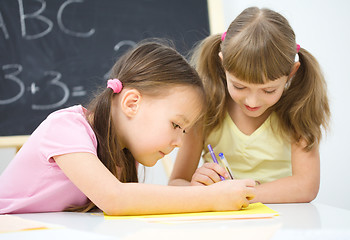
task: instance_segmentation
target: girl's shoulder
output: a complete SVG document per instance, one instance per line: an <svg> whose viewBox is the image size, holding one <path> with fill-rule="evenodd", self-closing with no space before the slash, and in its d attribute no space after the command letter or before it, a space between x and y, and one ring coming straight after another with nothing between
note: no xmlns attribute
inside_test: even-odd
<svg viewBox="0 0 350 240"><path fill-rule="evenodd" d="M90 125L87 119L86 114L87 110L82 106L80 105L77 105L73 106L62 109L55 111L48 115L48 117L42 122L48 124L52 123L65 126L66 125L68 126L72 124L75 125L83 125L88 127Z"/></svg>
<svg viewBox="0 0 350 240"><path fill-rule="evenodd" d="M50 114L49 114L48 118L55 117L62 117L63 115L66 116L80 116L85 117L86 111L87 111L83 106L79 105L76 105L69 107L55 111Z"/></svg>
<svg viewBox="0 0 350 240"><path fill-rule="evenodd" d="M50 114L45 121L47 126L51 128L62 129L70 129L69 132L84 131L88 132L89 135L94 135L93 131L86 117L86 111L87 111L83 106L79 105L74 106L58 110Z"/></svg>
<svg viewBox="0 0 350 240"><path fill-rule="evenodd" d="M49 115L36 130L33 134L38 138L39 135L41 140L45 140L45 146L47 146L47 156L52 156L59 153L67 153L78 150L80 151L87 150L95 154L97 146L97 139L95 134L85 115L86 109L80 105L65 108L54 112Z"/></svg>

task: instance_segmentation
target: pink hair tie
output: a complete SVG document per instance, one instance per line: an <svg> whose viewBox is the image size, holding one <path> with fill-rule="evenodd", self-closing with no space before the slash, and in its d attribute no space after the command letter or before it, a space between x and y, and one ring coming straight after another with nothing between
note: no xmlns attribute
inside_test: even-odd
<svg viewBox="0 0 350 240"><path fill-rule="evenodd" d="M300 48L301 48L299 44L297 44L296 47L297 54L299 52Z"/></svg>
<svg viewBox="0 0 350 240"><path fill-rule="evenodd" d="M118 79L114 78L116 79L109 79L107 83L107 88L111 88L112 89L114 93L120 93L123 87L122 82Z"/></svg>
<svg viewBox="0 0 350 240"><path fill-rule="evenodd" d="M224 41L226 36L227 32L223 32L225 33L222 33L221 37L221 41Z"/></svg>

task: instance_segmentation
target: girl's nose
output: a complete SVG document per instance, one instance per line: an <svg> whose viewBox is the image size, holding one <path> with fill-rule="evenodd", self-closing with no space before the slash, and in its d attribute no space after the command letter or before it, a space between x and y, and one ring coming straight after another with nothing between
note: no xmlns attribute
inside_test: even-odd
<svg viewBox="0 0 350 240"><path fill-rule="evenodd" d="M245 101L247 106L252 107L257 107L258 105L258 99L256 94L251 94L246 97L246 101Z"/></svg>
<svg viewBox="0 0 350 240"><path fill-rule="evenodd" d="M177 147L181 147L182 146L183 138L184 133L183 133L179 131L178 132L180 133L176 134L176 135L173 142L173 146Z"/></svg>

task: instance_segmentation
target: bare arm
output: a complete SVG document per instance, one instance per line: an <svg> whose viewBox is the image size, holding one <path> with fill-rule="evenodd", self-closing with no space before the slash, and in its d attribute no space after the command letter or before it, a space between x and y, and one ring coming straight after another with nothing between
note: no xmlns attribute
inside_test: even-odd
<svg viewBox="0 0 350 240"><path fill-rule="evenodd" d="M185 212L204 211L237 210L248 205L250 200L254 197L254 181L244 180L239 182L231 181L225 181L206 187L199 186L195 187L186 187L154 185L137 183L122 183L116 178L109 171L95 155L88 153L72 153L54 157L56 162L70 180L93 202L102 210L108 214L113 215L121 215L144 214ZM220 195L220 198L216 197Z"/></svg>
<svg viewBox="0 0 350 240"><path fill-rule="evenodd" d="M292 144L292 176L283 178L256 186L257 192L253 202L275 203L298 202L310 202L317 196L319 188L320 178L320 159L318 146L316 146L308 152L304 151L302 144Z"/></svg>
<svg viewBox="0 0 350 240"><path fill-rule="evenodd" d="M210 185L221 180L219 175L223 176L227 179L229 179L229 176L225 169L219 165L214 163L205 163L202 167L198 168L198 164L200 160L202 149L203 151L203 136L202 132L197 129L199 128L193 128L188 134L184 136L183 144L180 148L178 152L171 176L169 180L169 185L179 186L190 185L194 186L205 185Z"/></svg>
<svg viewBox="0 0 350 240"><path fill-rule="evenodd" d="M173 167L172 173L169 179L169 185L176 185L180 186L186 185L190 185L192 177L196 170L198 166L203 146L203 134L199 131L198 126L192 128L183 138L183 142L181 147L180 147L176 157L176 160Z"/></svg>
<svg viewBox="0 0 350 240"><path fill-rule="evenodd" d="M317 196L319 188L320 178L320 159L318 146L316 146L307 153L303 148L303 143L299 144L294 143L292 146L292 176L283 178L256 186L256 197L251 202L275 203L300 202L310 202ZM220 181L219 174L224 176L225 170L216 164L210 163L206 163L201 167L194 171L194 175L192 177L192 181L187 175L187 184L196 185L210 185ZM178 157L177 161L181 164L182 158ZM180 172L176 176L181 177ZM181 172L181 169L177 171ZM184 161L189 159L184 159Z"/></svg>

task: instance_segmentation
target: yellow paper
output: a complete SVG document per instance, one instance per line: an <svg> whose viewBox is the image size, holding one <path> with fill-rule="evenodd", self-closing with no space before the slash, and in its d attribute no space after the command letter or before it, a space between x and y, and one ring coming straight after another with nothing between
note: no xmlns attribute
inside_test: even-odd
<svg viewBox="0 0 350 240"><path fill-rule="evenodd" d="M217 220L232 219L255 218L267 218L272 217L279 214L278 213L265 205L261 203L253 203L246 208L236 211L207 212L190 213L168 214L146 215L121 216L113 216L105 215L105 219L143 219L157 221L162 221L166 220L171 221L181 221L204 220Z"/></svg>

